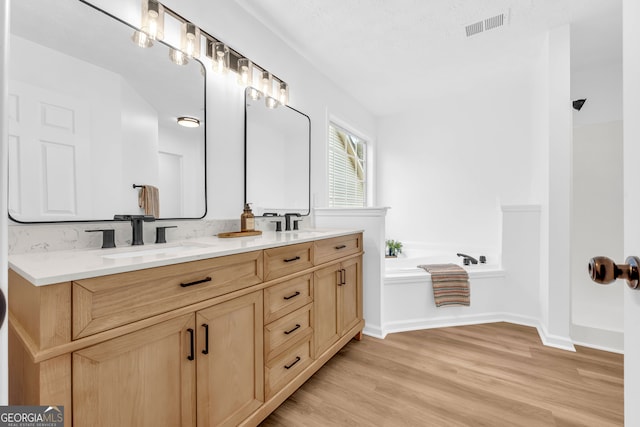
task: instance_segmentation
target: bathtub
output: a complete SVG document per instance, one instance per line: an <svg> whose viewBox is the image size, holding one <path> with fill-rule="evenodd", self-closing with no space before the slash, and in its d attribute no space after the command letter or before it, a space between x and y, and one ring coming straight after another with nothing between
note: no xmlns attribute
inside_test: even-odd
<svg viewBox="0 0 640 427"><path fill-rule="evenodd" d="M470 324L485 323L502 319L499 315L504 309L500 295L504 293L506 284L505 272L501 266L500 257L489 252L471 251L465 252L477 259L480 254L487 254L487 264L463 265L462 258L456 256L456 250L428 251L410 248L396 258L385 258L385 270L383 292L383 315L384 333ZM452 263L462 266L469 273L471 301L470 306L453 306L436 308L429 274L417 265Z"/></svg>

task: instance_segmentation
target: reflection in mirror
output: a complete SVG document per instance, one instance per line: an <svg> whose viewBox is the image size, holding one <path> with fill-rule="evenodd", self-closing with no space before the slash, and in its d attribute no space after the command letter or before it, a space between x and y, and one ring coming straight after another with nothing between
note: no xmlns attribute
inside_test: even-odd
<svg viewBox="0 0 640 427"><path fill-rule="evenodd" d="M264 98L255 100L250 95L256 91L248 87L246 91L245 122L245 202L251 203L254 214L260 216L266 213L274 213L281 215L288 213L298 213L302 215L308 215L310 211L310 120L308 116L288 106L279 105L275 108L267 108Z"/></svg>
<svg viewBox="0 0 640 427"><path fill-rule="evenodd" d="M140 48L132 42L133 27L78 0L43 1L39 0L22 0L12 3L9 74L9 216L19 222L43 222L109 220L116 214L139 214L144 212L139 206L137 185L150 185L158 188L160 218L200 218L206 214L205 171L205 87L204 68L199 61L191 58L185 66L171 63L169 46L156 40L151 48ZM200 126L190 128L177 125L177 117L191 117L200 121Z"/></svg>

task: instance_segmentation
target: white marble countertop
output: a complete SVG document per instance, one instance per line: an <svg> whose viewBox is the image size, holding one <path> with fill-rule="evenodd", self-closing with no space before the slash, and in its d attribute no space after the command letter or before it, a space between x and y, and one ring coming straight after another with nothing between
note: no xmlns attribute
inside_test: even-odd
<svg viewBox="0 0 640 427"><path fill-rule="evenodd" d="M19 254L9 255L9 267L36 286L40 286L81 279L131 271L235 254L356 233L363 230L329 229L314 229L288 232L265 231L262 235L236 238L219 238L215 236L191 239L164 244L148 244L140 246L130 246L107 249L98 249L92 248L72 250Z"/></svg>

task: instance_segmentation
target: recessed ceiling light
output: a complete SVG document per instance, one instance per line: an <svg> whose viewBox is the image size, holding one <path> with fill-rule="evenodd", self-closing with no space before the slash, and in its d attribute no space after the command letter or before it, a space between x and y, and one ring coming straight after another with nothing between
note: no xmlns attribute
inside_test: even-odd
<svg viewBox="0 0 640 427"><path fill-rule="evenodd" d="M185 116L183 116L177 118L177 123L182 126L192 128L199 127L200 123L200 122L197 118Z"/></svg>

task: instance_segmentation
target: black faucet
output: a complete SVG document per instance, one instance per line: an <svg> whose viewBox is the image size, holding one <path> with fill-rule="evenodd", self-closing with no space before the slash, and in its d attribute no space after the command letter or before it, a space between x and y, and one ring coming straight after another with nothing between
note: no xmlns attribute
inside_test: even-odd
<svg viewBox="0 0 640 427"><path fill-rule="evenodd" d="M459 257L463 257L463 264L465 265L469 265L469 263L474 264L478 264L478 260L468 255L461 253L459 253L455 254Z"/></svg>
<svg viewBox="0 0 640 427"><path fill-rule="evenodd" d="M125 221L130 221L132 228L132 245L144 245L143 236L143 222L148 222L155 221L155 217L151 215L114 215L114 220Z"/></svg>
<svg viewBox="0 0 640 427"><path fill-rule="evenodd" d="M291 231L291 217L299 217L302 215L298 213L287 213L284 215L285 219L285 231Z"/></svg>

